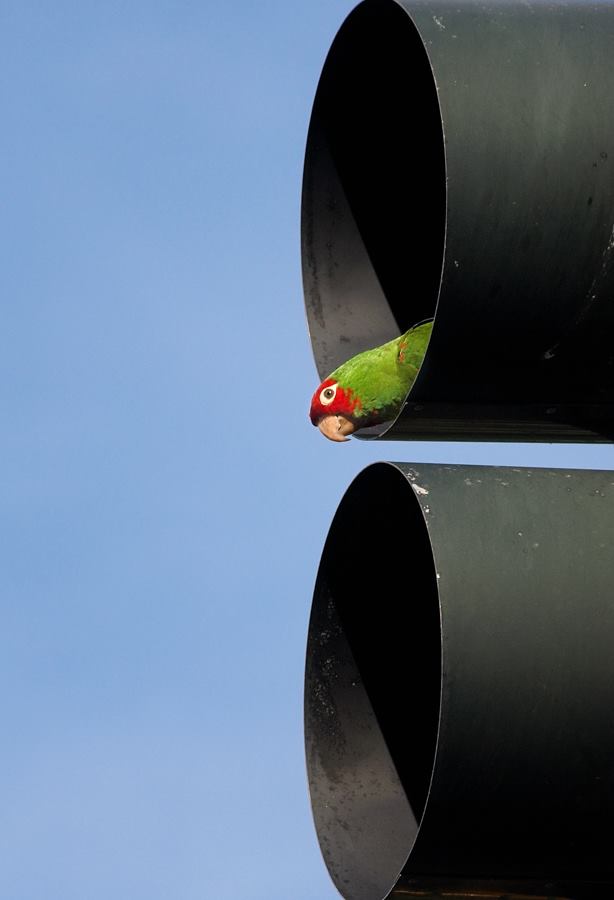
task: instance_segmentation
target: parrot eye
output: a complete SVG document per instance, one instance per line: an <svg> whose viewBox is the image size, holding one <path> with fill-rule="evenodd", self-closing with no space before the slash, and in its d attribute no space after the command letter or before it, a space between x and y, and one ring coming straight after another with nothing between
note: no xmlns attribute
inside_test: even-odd
<svg viewBox="0 0 614 900"><path fill-rule="evenodd" d="M325 406L331 404L335 397L337 389L337 385L336 384L322 390L319 398L321 403Z"/></svg>

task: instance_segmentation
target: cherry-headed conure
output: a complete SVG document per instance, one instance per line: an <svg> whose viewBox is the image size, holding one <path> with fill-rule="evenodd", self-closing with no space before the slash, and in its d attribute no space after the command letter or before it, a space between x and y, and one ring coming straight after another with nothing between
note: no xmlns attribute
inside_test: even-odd
<svg viewBox="0 0 614 900"><path fill-rule="evenodd" d="M415 326L399 337L378 347L358 354L337 368L317 389L311 401L310 416L312 424L317 426L326 437L334 441L344 441L356 430L390 421L396 418L418 373L428 346L432 328L432 320Z"/></svg>

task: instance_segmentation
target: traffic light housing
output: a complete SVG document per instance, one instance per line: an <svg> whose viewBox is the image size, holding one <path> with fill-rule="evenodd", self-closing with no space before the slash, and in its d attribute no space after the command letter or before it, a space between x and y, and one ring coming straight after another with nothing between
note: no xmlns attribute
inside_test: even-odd
<svg viewBox="0 0 614 900"><path fill-rule="evenodd" d="M332 522L317 577L309 632L305 694L306 751L312 805L320 846L332 878L345 900L380 900L385 897L539 897L596 900L614 893L614 857L611 838L614 813L614 555L611 548L614 477L613 472L377 463L364 470L349 487Z"/></svg>
<svg viewBox="0 0 614 900"><path fill-rule="evenodd" d="M505 2L493 4L364 0L346 19L332 45L319 82L309 128L303 180L302 251L306 306L316 365L321 378L355 353L383 343L426 317L435 317L430 347L404 409L392 428L363 431L359 436L410 439L609 441L613 439L614 367L614 66L614 6L577 3L554 5Z"/></svg>

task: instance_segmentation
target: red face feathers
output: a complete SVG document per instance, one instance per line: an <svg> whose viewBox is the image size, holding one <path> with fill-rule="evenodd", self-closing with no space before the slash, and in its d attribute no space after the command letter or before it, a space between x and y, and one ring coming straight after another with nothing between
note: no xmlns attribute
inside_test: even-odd
<svg viewBox="0 0 614 900"><path fill-rule="evenodd" d="M312 398L310 410L310 417L312 424L318 426L324 435L334 441L344 441L348 439L347 435L351 434L357 427L354 420L355 415L361 408L362 404L351 389L344 389L331 378L327 378L317 389Z"/></svg>

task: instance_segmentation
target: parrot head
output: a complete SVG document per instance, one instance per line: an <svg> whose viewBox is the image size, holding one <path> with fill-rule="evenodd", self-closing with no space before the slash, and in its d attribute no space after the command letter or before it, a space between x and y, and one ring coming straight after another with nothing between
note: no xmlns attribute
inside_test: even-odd
<svg viewBox="0 0 614 900"><path fill-rule="evenodd" d="M362 403L351 388L345 388L330 377L321 383L312 397L310 409L310 418L313 425L318 427L323 434L332 441L342 442L349 440L348 436L354 432L358 427L356 413L362 411Z"/></svg>

